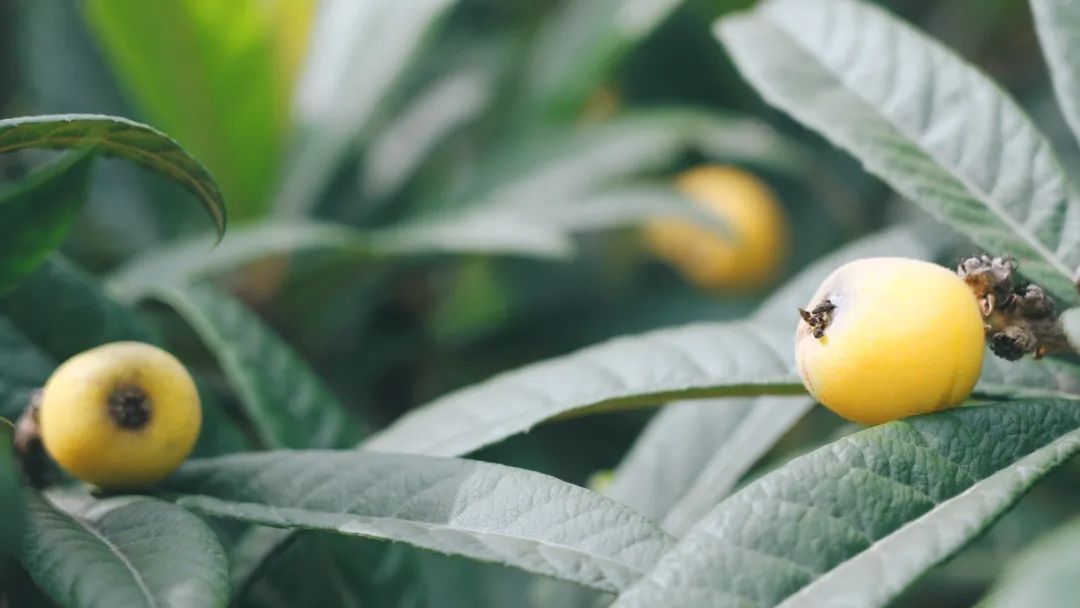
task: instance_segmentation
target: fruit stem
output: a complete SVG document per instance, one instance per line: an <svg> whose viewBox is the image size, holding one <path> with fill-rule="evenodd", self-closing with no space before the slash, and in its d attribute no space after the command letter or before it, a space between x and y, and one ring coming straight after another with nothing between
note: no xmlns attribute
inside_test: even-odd
<svg viewBox="0 0 1080 608"><path fill-rule="evenodd" d="M29 403L17 421L15 427L14 444L16 453L27 481L33 487L42 489L46 484L47 460L40 433L39 414L42 396L42 389L35 389L30 396Z"/></svg>

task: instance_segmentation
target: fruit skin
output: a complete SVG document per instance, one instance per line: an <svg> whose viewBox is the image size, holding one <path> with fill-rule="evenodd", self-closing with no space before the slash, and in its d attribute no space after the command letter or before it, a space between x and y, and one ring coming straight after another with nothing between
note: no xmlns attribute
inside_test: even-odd
<svg viewBox="0 0 1080 608"><path fill-rule="evenodd" d="M981 372L985 343L983 322L974 293L956 274L935 264L904 258L867 258L846 264L826 278L806 309L811 310L827 299L834 305L822 338L814 338L811 326L803 319L796 330L796 362L806 388L821 403L847 420L873 425L917 414L939 411L961 404L970 394Z"/></svg>
<svg viewBox="0 0 1080 608"><path fill-rule="evenodd" d="M761 288L776 279L787 256L789 230L783 209L770 189L760 180L751 174L734 167L710 165L691 169L676 177L676 188L706 211L715 215L726 223L727 234L684 219L670 218L651 222L644 228L644 237L653 251L676 267L688 281L706 289L744 291Z"/></svg>
<svg viewBox="0 0 1080 608"><path fill-rule="evenodd" d="M78 478L104 489L131 489L148 487L170 475L190 453L197 439L201 424L201 405L195 384L183 365L169 353L150 345L133 342L117 342L92 349L68 359L49 378L43 390L39 416L42 441L47 451L63 469ZM149 418L128 420L126 428L110 410L110 397L135 390L145 394Z"/></svg>

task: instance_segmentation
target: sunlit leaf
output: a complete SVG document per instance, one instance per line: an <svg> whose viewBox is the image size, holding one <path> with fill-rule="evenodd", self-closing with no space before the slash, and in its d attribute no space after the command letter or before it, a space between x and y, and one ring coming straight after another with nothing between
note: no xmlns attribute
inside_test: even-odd
<svg viewBox="0 0 1080 608"><path fill-rule="evenodd" d="M671 539L649 521L626 507L587 490L538 473L475 461L353 451L278 452L232 456L188 463L171 483L171 490L183 493L180 504L207 514L280 527L293 527L397 541L436 551L496 562L602 589L618 590L637 579L671 544Z"/></svg>
<svg viewBox="0 0 1080 608"><path fill-rule="evenodd" d="M996 255L1012 255L1021 261L1022 272L1068 302L1080 301L1069 278L1080 264L1080 199L1047 142L1023 112L999 87L944 47L872 5L854 0L769 0L751 12L722 20L716 29L740 69L765 98L858 157L868 169L886 180L897 190Z"/></svg>
<svg viewBox="0 0 1080 608"><path fill-rule="evenodd" d="M84 512L68 514L58 509L43 496L32 494L27 497L27 516L21 561L38 586L60 605L84 608L115 608L119 606L149 608L204 606L226 606L229 598L228 563L218 539L202 520L183 509L159 500L141 497L126 497L97 502Z"/></svg>
<svg viewBox="0 0 1080 608"><path fill-rule="evenodd" d="M1072 400L989 405L906 419L856 433L793 461L762 478L722 502L673 549L663 557L652 572L619 598L615 606L811 606L816 605L883 606L924 572L951 555L995 521L1038 480L1080 450L1080 410Z"/></svg>
<svg viewBox="0 0 1080 608"><path fill-rule="evenodd" d="M97 115L69 114L24 117L0 120L0 154L26 149L93 149L98 152L133 162L175 181L195 195L211 216L220 237L224 232L226 224L226 212L224 200L212 176L200 163L171 138L153 128L124 118Z"/></svg>
<svg viewBox="0 0 1080 608"><path fill-rule="evenodd" d="M147 120L161 127L197 155L217 177L235 219L257 217L267 206L279 165L292 91L291 83L276 66L276 22L257 0L141 2L126 0L90 0L84 4L87 19L119 80ZM300 6L307 1L294 0Z"/></svg>

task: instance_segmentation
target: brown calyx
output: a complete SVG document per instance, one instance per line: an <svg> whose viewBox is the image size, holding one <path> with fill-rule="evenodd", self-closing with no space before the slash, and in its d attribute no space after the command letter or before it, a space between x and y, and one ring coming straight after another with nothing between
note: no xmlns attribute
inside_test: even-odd
<svg viewBox="0 0 1080 608"><path fill-rule="evenodd" d="M1025 354L1031 354L1037 359L1050 354L1071 350L1058 317L1055 303L1040 285L1015 281L1014 274L1018 267L1016 260L1010 257L991 257L985 253L962 260L958 266L957 273L972 289L977 298L984 321L985 331L991 350L999 357L1010 361L1017 360Z"/></svg>
<svg viewBox="0 0 1080 608"><path fill-rule="evenodd" d="M825 299L809 311L799 308L799 313L802 319L811 327L814 338L819 339L823 337L825 332L832 320L832 315L836 307L829 299Z"/></svg>
<svg viewBox="0 0 1080 608"><path fill-rule="evenodd" d="M128 430L137 430L142 428L149 422L151 415L151 400L144 390L137 386L128 385L118 387L108 396L108 412L110 417L120 428Z"/></svg>

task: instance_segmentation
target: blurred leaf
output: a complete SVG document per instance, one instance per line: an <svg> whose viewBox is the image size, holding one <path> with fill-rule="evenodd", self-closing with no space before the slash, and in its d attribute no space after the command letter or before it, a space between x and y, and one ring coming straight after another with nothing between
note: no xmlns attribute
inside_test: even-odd
<svg viewBox="0 0 1080 608"><path fill-rule="evenodd" d="M234 543L229 548L229 560L231 568L231 577L234 595L241 598L248 587L254 584L263 573L269 558L275 557L302 536L294 530L255 525L251 527Z"/></svg>
<svg viewBox="0 0 1080 608"><path fill-rule="evenodd" d="M267 525L311 529L403 542L427 549L500 563L602 589L619 590L637 578L671 545L671 539L650 522L622 505L579 487L538 473L475 461L353 451L307 451L239 455L188 463L171 482L171 489L188 495L178 499L180 504L207 514Z"/></svg>
<svg viewBox="0 0 1080 608"><path fill-rule="evenodd" d="M138 0L90 0L85 3L86 15L119 79L149 120L161 126L201 158L217 177L234 217L244 219L258 216L268 207L270 190L280 162L292 87L289 81L281 78L275 65L274 40L276 25L256 0L143 2Z"/></svg>
<svg viewBox="0 0 1080 608"><path fill-rule="evenodd" d="M275 208L279 213L302 215L310 212L342 161L345 152L368 136L368 128L415 55L455 0L413 0L409 2L385 2L381 0L323 0L319 5L306 64L301 76L296 101L298 131L293 151L287 161L283 180L275 198Z"/></svg>
<svg viewBox="0 0 1080 608"><path fill-rule="evenodd" d="M31 394L34 390L42 387L55 367L55 363L25 336L5 317L0 316L0 416L13 421L17 419L28 405Z"/></svg>
<svg viewBox="0 0 1080 608"><path fill-rule="evenodd" d="M805 397L764 397L754 401L749 412L730 429L728 436L714 444L714 453L690 484L677 496L678 500L662 519L663 527L675 536L681 537L734 489L738 481L816 404L813 400Z"/></svg>
<svg viewBox="0 0 1080 608"><path fill-rule="evenodd" d="M718 33L744 75L773 103L857 156L868 168L910 198L996 255L1012 255L1021 261L1022 272L1068 302L1080 301L1069 277L1080 264L1080 200L1050 147L1025 114L998 86L943 47L874 6L851 0L769 0L754 11L720 21Z"/></svg>
<svg viewBox="0 0 1080 608"><path fill-rule="evenodd" d="M803 392L793 364L791 341L797 321L796 308L806 303L822 280L842 263L869 255L896 255L923 258L930 253L910 228L897 228L863 239L803 271L763 304L754 322L701 324L630 336L497 376L486 382L451 394L410 412L366 443L366 449L461 455L526 430L536 424L565 413L585 408L626 406L659 403L669 398Z"/></svg>
<svg viewBox="0 0 1080 608"><path fill-rule="evenodd" d="M124 118L98 115L69 114L22 117L0 120L0 154L26 149L92 149L103 154L128 160L177 182L198 198L212 218L219 236L224 234L226 223L225 203L213 178L201 164L168 136L153 128Z"/></svg>
<svg viewBox="0 0 1080 608"><path fill-rule="evenodd" d="M570 0L562 5L538 37L524 70L529 100L543 111L566 118L571 117L608 78L624 56L651 33L683 0Z"/></svg>
<svg viewBox="0 0 1080 608"><path fill-rule="evenodd" d="M84 152L66 156L36 171L26 178L0 191L0 293L7 291L40 266L52 251L59 247L67 235L84 201L93 157Z"/></svg>
<svg viewBox="0 0 1080 608"><path fill-rule="evenodd" d="M142 497L127 497L95 502L85 513L65 514L37 493L27 496L27 521L22 557L23 563L35 582L61 606L88 608L144 607L151 608L202 606L225 606L229 598L228 563L217 537L199 518L180 508L160 500Z"/></svg>
<svg viewBox="0 0 1080 608"><path fill-rule="evenodd" d="M1051 73L1055 93L1062 112L1076 137L1080 140L1080 66L1075 59L1080 51L1080 5L1071 0L1031 0L1038 36Z"/></svg>
<svg viewBox="0 0 1080 608"><path fill-rule="evenodd" d="M657 216L687 216L721 226L716 218L707 218L682 196L668 188L645 184L628 186L580 198L548 199L544 206L504 203L444 214L385 228L357 231L343 225L326 223L274 221L235 228L219 247L212 248L213 237L208 235L177 241L147 252L113 274L108 283L109 292L123 301L135 301L160 285L177 285L223 272L268 257L307 250L322 251L348 257L359 264L382 258L439 254L482 254L561 258L574 252L571 233L632 225Z"/></svg>
<svg viewBox="0 0 1080 608"><path fill-rule="evenodd" d="M1061 315L1061 320L1066 334L1073 349L1080 353L1080 307L1065 310Z"/></svg>
<svg viewBox="0 0 1080 608"><path fill-rule="evenodd" d="M562 130L530 141L528 146L516 145L514 151L498 150L478 172L484 182L474 185L469 197L477 207L500 203L542 205L547 199L579 196L631 177L671 168L690 150L696 150L711 159L754 164L786 173L797 172L806 158L805 150L778 134L767 124L744 116L694 108L662 108L625 114L609 122L568 132Z"/></svg>
<svg viewBox="0 0 1080 608"><path fill-rule="evenodd" d="M22 480L18 465L16 461L13 440L13 428L8 421L0 419L0 522L4 522L0 527L0 590L4 589L4 571L8 558L18 557L23 531L24 504Z"/></svg>
<svg viewBox="0 0 1080 608"><path fill-rule="evenodd" d="M1045 608L1070 608L1075 605L1080 589L1080 519L1075 519L1044 536L1009 563L1005 572L985 599L978 604L982 608L1008 608L1026 606Z"/></svg>
<svg viewBox="0 0 1080 608"><path fill-rule="evenodd" d="M0 313L16 324L21 332L57 361L62 361L87 349L111 342L131 340L157 344L158 340L151 328L132 310L124 307L109 298L102 290L98 282L62 256L54 255L10 293L0 297Z"/></svg>
<svg viewBox="0 0 1080 608"><path fill-rule="evenodd" d="M363 448L376 451L418 453L437 455L462 455L526 430L539 423L564 414L658 404L671 399L768 394L800 394L805 391L794 367L791 343L796 321L793 316L790 323L768 326L746 322L698 324L619 338L560 357L507 372L474 386L456 391L410 412L366 442Z"/></svg>
<svg viewBox="0 0 1080 608"><path fill-rule="evenodd" d="M376 198L382 198L400 189L442 141L463 125L477 118L492 101L495 83L492 75L474 67L468 67L441 77L418 94L373 141L364 161L362 183L366 194Z"/></svg>
<svg viewBox="0 0 1080 608"><path fill-rule="evenodd" d="M365 433L345 408L329 391L307 363L300 359L290 346L263 324L256 314L225 293L207 285L193 285L186 287L162 287L153 294L171 307L188 322L215 356L263 442L270 447L345 447L355 445Z"/></svg>
<svg viewBox="0 0 1080 608"><path fill-rule="evenodd" d="M264 608L276 606L291 608L322 608L336 606L367 606L391 608L422 608L428 605L413 550L405 546L318 532L306 532L276 556L264 574L239 601L237 605Z"/></svg>
<svg viewBox="0 0 1080 608"><path fill-rule="evenodd" d="M976 394L990 396L998 399L1032 397L1061 397L1080 398L1080 365L1067 360L1047 359L1036 360L1028 358L1012 362L1003 360L987 352L980 378L975 390Z"/></svg>
<svg viewBox="0 0 1080 608"><path fill-rule="evenodd" d="M1045 401L972 407L890 423L856 433L793 461L743 489L719 505L658 563L653 571L620 597L615 606L755 606L840 604L854 606L883 606L924 572L962 548L1016 502L1038 480L1080 450L1080 410L1073 401Z"/></svg>

